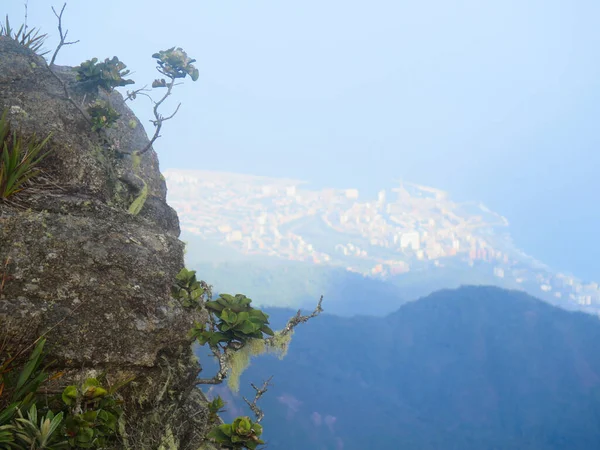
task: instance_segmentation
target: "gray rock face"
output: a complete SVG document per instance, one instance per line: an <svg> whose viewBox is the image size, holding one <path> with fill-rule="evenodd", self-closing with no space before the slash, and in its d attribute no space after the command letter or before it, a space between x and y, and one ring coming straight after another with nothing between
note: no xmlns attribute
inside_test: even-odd
<svg viewBox="0 0 600 450"><path fill-rule="evenodd" d="M154 150L147 151L136 166L129 155L149 143L144 129L118 93L110 94L111 105L122 115L115 128L95 133L78 110L68 101L60 84L48 70L43 59L9 39L0 37L0 112L8 107L12 127L26 136L52 136L47 147L51 152L43 162L44 182L0 204L0 281L4 275L6 282L0 293L0 318L24 329L34 328L38 335L49 330L50 358L57 360L57 369L68 373L60 381L64 386L95 372L106 372L108 379L115 382L133 375L137 378L124 389L128 421L137 425L129 430L131 448L159 448L151 443L168 433L185 448L198 448L206 424L203 395L193 387L198 365L193 358L187 333L195 321L207 320L201 313L184 310L169 294L175 276L183 266L183 244L178 240L179 225L176 213L166 203L166 186ZM92 91L76 81L72 69L62 67L54 69L67 84L74 100L90 102L105 94ZM128 214L127 208L140 193L145 183L148 187L148 197L139 215ZM200 412L193 421L182 417L191 410Z"/></svg>

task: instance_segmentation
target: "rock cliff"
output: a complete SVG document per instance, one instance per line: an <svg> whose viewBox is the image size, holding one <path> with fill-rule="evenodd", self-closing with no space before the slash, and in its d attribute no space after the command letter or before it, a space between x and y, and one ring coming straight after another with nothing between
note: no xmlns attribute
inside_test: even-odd
<svg viewBox="0 0 600 450"><path fill-rule="evenodd" d="M57 382L62 385L72 384L92 374L104 373L111 383L135 377L124 389L127 443L132 448L157 448L179 442L179 448L197 449L206 431L206 400L194 384L199 366L192 353L187 333L194 321L206 320L202 313L185 310L170 297L170 288L175 276L183 266L183 244L179 240L179 225L176 213L166 202L166 188L154 150L144 153L139 161L134 161L130 154L145 147L148 141L145 131L120 94L110 93L110 102L122 116L114 128L96 133L66 96L62 86L49 71L44 60L11 39L0 37L0 112L8 107L11 124L25 136L51 137L47 147L51 151L43 163L43 173L35 186L21 193L9 202L0 202L0 280L5 280L0 295L0 320L6 334L38 336L46 333L55 370L66 372ZM68 87L72 99L80 104L108 94L92 92L76 80L71 68L54 66L54 70ZM139 215L128 214L127 208L140 194L145 182L148 190L147 198Z"/></svg>

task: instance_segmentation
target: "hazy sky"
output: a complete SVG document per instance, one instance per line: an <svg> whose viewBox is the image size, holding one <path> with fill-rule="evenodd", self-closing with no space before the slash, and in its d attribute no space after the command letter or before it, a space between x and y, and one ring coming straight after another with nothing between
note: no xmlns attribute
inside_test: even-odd
<svg viewBox="0 0 600 450"><path fill-rule="evenodd" d="M359 188L373 192L399 178L447 189L455 198L480 200L509 219L514 240L522 249L559 270L571 271L584 278L600 280L600 217L598 198L600 191L600 0L411 1L393 0L354 1L350 0L253 0L105 1L71 0L63 17L72 37L82 42L63 49L57 63L75 65L92 57L120 57L133 71L138 85L150 83L155 76L152 52L180 45L196 60L201 74L196 84L188 81L174 91L174 99L184 102L178 117L164 126L163 137L155 145L163 167L210 169L299 178L321 185ZM29 0L29 25L40 26L53 36L46 47L53 48L56 41L55 20L49 5L62 6L47 0ZM0 0L0 14L8 13L15 23L23 17L23 0ZM140 117L147 118L151 105L142 97L133 106Z"/></svg>

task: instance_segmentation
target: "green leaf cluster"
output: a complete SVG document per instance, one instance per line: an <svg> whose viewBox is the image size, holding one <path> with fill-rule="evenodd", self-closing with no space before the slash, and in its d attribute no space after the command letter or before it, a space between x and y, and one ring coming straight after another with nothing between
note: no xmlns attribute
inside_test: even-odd
<svg viewBox="0 0 600 450"><path fill-rule="evenodd" d="M208 421L211 423L217 422L218 414L224 412L225 403L221 397L217 395L212 401L208 403L207 407L209 412L209 416Z"/></svg>
<svg viewBox="0 0 600 450"><path fill-rule="evenodd" d="M183 268L177 275L174 283L171 289L172 296L181 301L182 305L186 307L197 307L201 305L203 301L203 296L206 292L201 283L196 279L196 271L190 270Z"/></svg>
<svg viewBox="0 0 600 450"><path fill-rule="evenodd" d="M60 377L63 373L58 373L49 378L47 371L49 366L43 366L45 338L36 341L34 349L26 360L20 357L22 351L10 356L0 344L0 357L5 357L0 362L0 448L48 450L78 448L106 448L117 441L118 423L122 415L121 401L115 396L116 391L129 382L131 378L109 388L104 388L96 378L89 378L81 386L71 385L66 387L59 396L41 396L39 390L42 383ZM38 410L44 410L45 414L39 414ZM23 417L26 410L28 417Z"/></svg>
<svg viewBox="0 0 600 450"><path fill-rule="evenodd" d="M65 432L68 437L68 441L71 446L79 448L103 448L117 437L117 423L123 412L121 406L122 402L114 395L115 388L109 390L101 386L100 382L94 378L88 378L82 386L71 385L66 387L62 394L62 399L69 412L65 419Z"/></svg>
<svg viewBox="0 0 600 450"><path fill-rule="evenodd" d="M124 69L128 67L115 56L111 59L106 58L103 62L98 63L98 58L93 58L82 63L73 69L77 72L77 81L90 82L94 85L103 89L109 92L116 88L136 83L133 80L124 78L131 72Z"/></svg>
<svg viewBox="0 0 600 450"><path fill-rule="evenodd" d="M198 326L193 330L193 334L198 340L201 345L208 343L212 346L222 343L228 343L236 342L244 345L249 339L263 339L263 333L273 337L274 331L269 327L268 315L261 311L250 306L252 300L241 294L237 294L234 296L227 294L220 294L219 298L214 301L206 301L205 308L217 318L216 325L217 331L206 329L205 326Z"/></svg>
<svg viewBox="0 0 600 450"><path fill-rule="evenodd" d="M21 45L31 50L40 56L44 56L50 52L48 51L39 52L43 45L47 37L47 34L40 34L40 30L36 28L30 28L29 31L23 23L16 32L11 26L7 15L6 14L5 23L0 25L0 36L6 36L16 41Z"/></svg>
<svg viewBox="0 0 600 450"><path fill-rule="evenodd" d="M189 58L186 52L180 47L173 47L169 49L161 51L152 55L153 58L157 59L158 67L159 72L172 79L183 78L189 75L194 82L199 78L199 70L192 64L197 60ZM166 87L166 82L159 80L155 80L152 87Z"/></svg>
<svg viewBox="0 0 600 450"><path fill-rule="evenodd" d="M35 135L26 142L22 138L19 133L10 130L10 124L7 118L9 109L5 109L0 119L0 199L6 199L19 192L25 188L27 182L38 175L40 171L37 167L43 159L47 156L48 152L42 152L42 150L50 138L51 134L42 141L38 143Z"/></svg>
<svg viewBox="0 0 600 450"><path fill-rule="evenodd" d="M252 421L249 417L243 416L235 419L232 424L223 424L216 427L206 436L224 448L235 449L245 449L254 450L261 444L265 443L260 438L263 430L261 425Z"/></svg>
<svg viewBox="0 0 600 450"><path fill-rule="evenodd" d="M37 407L34 403L27 413L27 418L24 418L18 409L19 417L16 419L14 428L15 432L16 443L12 445L14 448L48 450L68 449L69 445L61 432L61 424L63 420L63 413L61 412L55 415L52 411L48 411L45 416L41 416L38 423L38 414Z"/></svg>
<svg viewBox="0 0 600 450"><path fill-rule="evenodd" d="M110 128L115 124L120 117L120 114L107 102L101 100L97 100L87 108L87 111L90 116L92 123L92 130L97 131L101 129Z"/></svg>
<svg viewBox="0 0 600 450"><path fill-rule="evenodd" d="M41 384L48 380L47 368L42 366L45 341L43 338L38 340L27 361L22 364L18 361L19 355L6 355L5 359L0 362L0 445L14 446L17 439L16 433L19 429L15 419L20 414L21 410L30 410L35 405L36 394Z"/></svg>

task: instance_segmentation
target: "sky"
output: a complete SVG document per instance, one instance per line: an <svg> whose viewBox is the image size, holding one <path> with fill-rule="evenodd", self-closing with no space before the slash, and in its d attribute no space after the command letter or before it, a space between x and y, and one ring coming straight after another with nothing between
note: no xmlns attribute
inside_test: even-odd
<svg viewBox="0 0 600 450"><path fill-rule="evenodd" d="M64 14L64 25L79 43L62 49L56 63L74 66L87 59L117 56L131 69L138 88L157 77L152 53L179 45L197 60L201 78L176 87L165 114L181 100L182 106L176 118L164 125L161 139L154 145L163 168L193 168L295 178L312 182L315 186L356 187L369 196L399 178L448 190L455 199L480 201L509 220L511 233L517 246L557 270L572 273L585 279L600 281L600 211L598 206L600 154L600 3L596 0L505 0L501 1L305 0L301 1L255 0L102 1L71 0ZM49 6L62 7L62 3L45 0L30 0L28 23L51 34L47 47L53 49L57 41L56 20ZM23 20L23 0L0 0L0 15L8 13L14 24ZM151 103L142 97L131 105L141 119L150 119Z"/></svg>

